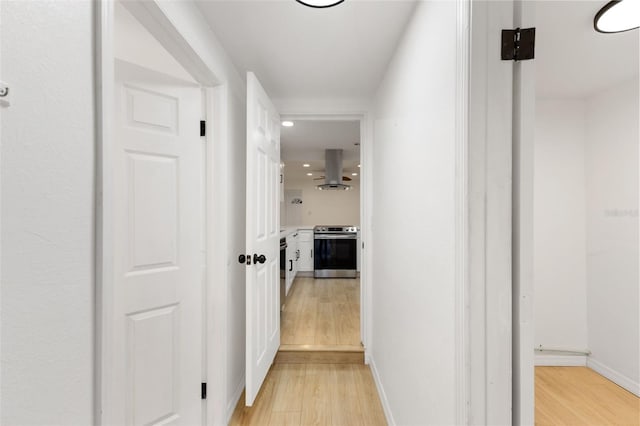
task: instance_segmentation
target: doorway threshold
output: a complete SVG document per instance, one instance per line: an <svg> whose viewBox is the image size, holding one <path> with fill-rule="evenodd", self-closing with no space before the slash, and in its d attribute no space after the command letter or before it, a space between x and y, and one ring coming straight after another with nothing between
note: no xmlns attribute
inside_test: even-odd
<svg viewBox="0 0 640 426"><path fill-rule="evenodd" d="M275 359L274 363L278 364L307 363L356 364L364 364L364 347L361 345L301 345L283 344L280 347Z"/></svg>

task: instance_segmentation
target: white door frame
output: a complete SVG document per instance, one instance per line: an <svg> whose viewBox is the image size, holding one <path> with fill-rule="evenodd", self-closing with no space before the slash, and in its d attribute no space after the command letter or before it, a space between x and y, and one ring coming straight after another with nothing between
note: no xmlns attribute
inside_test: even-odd
<svg viewBox="0 0 640 426"><path fill-rule="evenodd" d="M333 109L321 112L296 112L297 109L280 111L282 120L317 121L358 121L360 125L360 231L361 245L358 249L358 254L361 258L360 279L360 332L361 340L365 350L365 363L368 363L370 348L368 344L371 340L370 336L371 312L372 303L371 298L370 267L371 245L370 233L372 197L372 164L371 157L373 149L372 145L373 141L371 117L369 112L357 108L353 111L340 111Z"/></svg>
<svg viewBox="0 0 640 426"><path fill-rule="evenodd" d="M532 292L532 231L531 227L532 201L532 124L534 96L532 90L533 62L500 61L500 30L532 25L534 4L524 0L472 2L469 95L469 291L470 403L469 424L534 424Z"/></svg>
<svg viewBox="0 0 640 426"><path fill-rule="evenodd" d="M215 185L221 179L214 174L222 156L215 149L215 141L224 136L225 128L223 124L226 110L227 85L221 85L216 75L207 65L166 15L157 0L145 2L122 2L127 9L192 76L203 87L204 105L207 124L204 161L205 197L203 201L205 210L206 256L207 269L203 289L205 293L203 330L208 337L202 344L207 357L203 361L203 379L209 380L209 397L203 405L206 411L203 424L223 424L226 420L215 417L226 414L225 399L226 395L225 354L217 349L226 343L226 306L219 304L213 309L214 293L218 298L225 290L224 283L211 272L227 265L217 260L219 248L214 243L218 234L225 229L224 218L213 214L213 202L223 195ZM104 0L96 4L95 14L96 36L96 113L97 119L95 227L96 248L95 269L95 400L94 423L98 425L105 424L104 413L115 393L103 378L109 375L112 362L108 357L108 349L112 344L114 244L113 239L114 209L113 188L113 168L114 160L110 142L113 138L115 77L114 68L114 0Z"/></svg>
<svg viewBox="0 0 640 426"><path fill-rule="evenodd" d="M511 303L511 239L512 191L511 187L512 167L511 139L512 89L512 62L500 62L500 29L513 26L513 0L472 3L471 32L473 43L470 54L469 121L469 304L470 372L470 424L511 424L512 387L511 382Z"/></svg>
<svg viewBox="0 0 640 426"><path fill-rule="evenodd" d="M513 109L513 282L513 323L513 372L513 424L530 425L535 424L534 349L533 284L533 245L534 231L533 214L535 118L535 60L514 62ZM535 2L526 0L514 0L514 27L525 28L534 27L536 23Z"/></svg>

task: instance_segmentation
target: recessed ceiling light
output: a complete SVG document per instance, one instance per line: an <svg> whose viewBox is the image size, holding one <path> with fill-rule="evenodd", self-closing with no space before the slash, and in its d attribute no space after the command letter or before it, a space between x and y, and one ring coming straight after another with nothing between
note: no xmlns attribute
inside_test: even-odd
<svg viewBox="0 0 640 426"><path fill-rule="evenodd" d="M352 173L352 176L356 176L359 174L357 173Z"/></svg>
<svg viewBox="0 0 640 426"><path fill-rule="evenodd" d="M283 127L293 127L294 125L295 124L291 121L283 121L282 124Z"/></svg>
<svg viewBox="0 0 640 426"><path fill-rule="evenodd" d="M305 164L307 163L303 164L303 167L306 168L310 167L310 164Z"/></svg>
<svg viewBox="0 0 640 426"><path fill-rule="evenodd" d="M594 19L594 27L596 31L603 33L614 33L627 31L637 29L640 25L640 1L636 0L614 0L609 2L599 10Z"/></svg>
<svg viewBox="0 0 640 426"><path fill-rule="evenodd" d="M317 8L326 8L330 7L335 6L345 1L343 0L295 0L299 3L310 7Z"/></svg>
<svg viewBox="0 0 640 426"><path fill-rule="evenodd" d="M362 166L359 164L356 166L359 168Z"/></svg>
<svg viewBox="0 0 640 426"><path fill-rule="evenodd" d="M307 176L313 176L313 173L307 173Z"/></svg>

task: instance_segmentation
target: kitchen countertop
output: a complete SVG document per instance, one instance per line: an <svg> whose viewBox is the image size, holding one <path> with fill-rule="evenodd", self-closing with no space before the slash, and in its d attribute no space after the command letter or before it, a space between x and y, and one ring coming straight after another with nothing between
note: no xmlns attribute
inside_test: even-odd
<svg viewBox="0 0 640 426"><path fill-rule="evenodd" d="M307 230L313 231L314 226L286 226L281 228L280 237L280 238L284 238L296 232L296 231Z"/></svg>

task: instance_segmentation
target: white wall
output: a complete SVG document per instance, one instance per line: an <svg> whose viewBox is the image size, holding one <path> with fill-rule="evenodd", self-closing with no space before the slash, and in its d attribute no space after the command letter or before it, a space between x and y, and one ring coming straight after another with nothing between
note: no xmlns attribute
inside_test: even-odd
<svg viewBox="0 0 640 426"><path fill-rule="evenodd" d="M420 2L391 62L375 99L373 168L374 172L372 285L373 313L372 325L371 362L383 391L382 397L390 420L400 425L454 424L456 420L455 402L454 289L455 188L456 2Z"/></svg>
<svg viewBox="0 0 640 426"><path fill-rule="evenodd" d="M171 75L185 81L194 81L191 76L166 50L130 12L118 1L114 3L114 54L116 58L139 65L154 70L162 70L164 74Z"/></svg>
<svg viewBox="0 0 640 426"><path fill-rule="evenodd" d="M588 365L633 392L640 393L640 338L638 220L638 144L639 134L638 77L584 99L572 100L538 100L536 116L535 173L535 203L534 216L535 246L534 273L535 345L591 350ZM556 358L555 362L566 362Z"/></svg>
<svg viewBox="0 0 640 426"><path fill-rule="evenodd" d="M2 342L1 367L1 424L14 425L73 424L84 425L93 424L94 231L94 155L95 151L94 90L94 18L92 2L52 2L17 1L2 2L0 46L2 53L1 78L11 84L12 107L2 110L1 170L2 222L1 328Z"/></svg>
<svg viewBox="0 0 640 426"><path fill-rule="evenodd" d="M286 192L284 206L286 213L286 225L301 225L305 226L324 225L360 225L360 183L355 179L348 183L352 188L347 191L321 191L316 188L318 181L314 181L310 178L295 180L287 179L285 173L285 191L300 191L303 204L291 204Z"/></svg>
<svg viewBox="0 0 640 426"><path fill-rule="evenodd" d="M586 253L585 123L585 102L581 100L549 100L539 99L536 104L536 118L534 160L534 294L535 346L541 345L548 348L564 348L583 350L587 348Z"/></svg>
<svg viewBox="0 0 640 426"><path fill-rule="evenodd" d="M638 103L639 86L637 77L634 81L629 81L593 96L588 100L586 114L586 126L587 216L587 288L589 345L592 352L589 363L596 361L594 368L604 366L631 382L636 393L640 393L640 336L638 240L639 119L640 113Z"/></svg>

